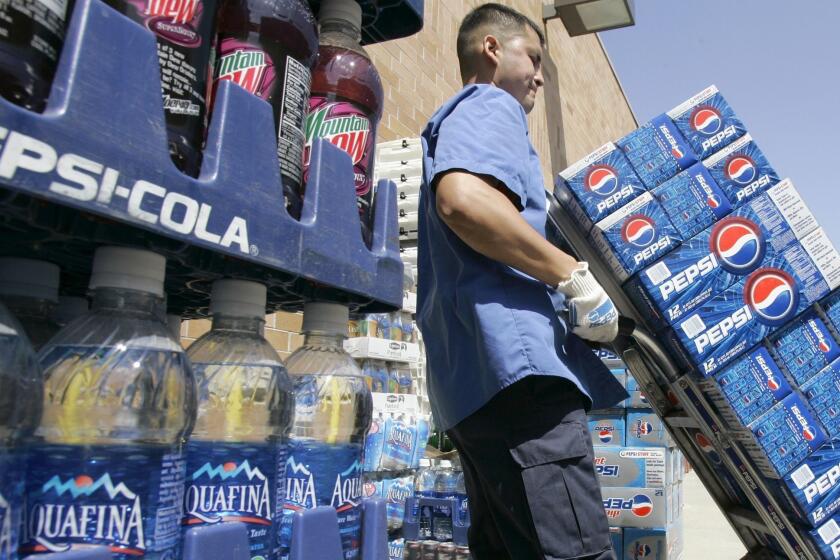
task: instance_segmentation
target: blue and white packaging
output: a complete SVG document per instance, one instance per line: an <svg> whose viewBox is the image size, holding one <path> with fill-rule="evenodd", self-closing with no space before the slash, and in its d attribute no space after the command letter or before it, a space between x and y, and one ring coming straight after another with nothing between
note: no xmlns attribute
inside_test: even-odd
<svg viewBox="0 0 840 560"><path fill-rule="evenodd" d="M699 159L704 159L728 145L747 132L745 127L715 86L711 85L667 113Z"/></svg>
<svg viewBox="0 0 840 560"><path fill-rule="evenodd" d="M555 197L566 207L581 226L587 231L596 223L631 200L643 193L646 189L621 150L614 144L610 142L599 148L559 174L555 187Z"/></svg>
<svg viewBox="0 0 840 560"><path fill-rule="evenodd" d="M707 167L711 175L727 197L734 208L739 207L779 182L780 178L748 132L731 144L703 161L703 165Z"/></svg>
<svg viewBox="0 0 840 560"><path fill-rule="evenodd" d="M760 462L766 459L771 464L779 478L787 474L825 443L829 438L801 397L795 393L790 395L748 426L762 453L755 459ZM756 453L755 449L747 449L752 454Z"/></svg>
<svg viewBox="0 0 840 560"><path fill-rule="evenodd" d="M666 342L674 355L688 367L694 368L703 376L711 375L801 313L840 283L840 256L820 228L805 237L800 245L794 245L764 262L761 268L704 302L690 314L681 319L666 336Z"/></svg>
<svg viewBox="0 0 840 560"><path fill-rule="evenodd" d="M618 382L626 389L627 385L628 378L630 377L627 371L623 366L623 363L618 367L611 367L610 370ZM616 408L625 408L630 400L626 399L615 405Z"/></svg>
<svg viewBox="0 0 840 560"><path fill-rule="evenodd" d="M623 487L656 488L663 487L678 482L672 471L674 450L662 447L629 447L601 446L594 446L594 463L599 482L602 487Z"/></svg>
<svg viewBox="0 0 840 560"><path fill-rule="evenodd" d="M646 192L595 225L591 232L592 243L596 249L600 251L616 276L622 282L678 245L682 239L671 223L662 207L650 192Z"/></svg>
<svg viewBox="0 0 840 560"><path fill-rule="evenodd" d="M817 529L810 532L811 539L821 554L824 559L836 559L840 558L840 512L832 517Z"/></svg>
<svg viewBox="0 0 840 560"><path fill-rule="evenodd" d="M829 322L835 333L840 333L840 289L830 295L821 302L820 306Z"/></svg>
<svg viewBox="0 0 840 560"><path fill-rule="evenodd" d="M589 415L588 426L593 445L601 445L624 446L626 435L626 424L623 410L617 410L613 412L595 413Z"/></svg>
<svg viewBox="0 0 840 560"><path fill-rule="evenodd" d="M662 114L615 142L623 152L646 187L653 188L699 161L697 157L668 114Z"/></svg>
<svg viewBox="0 0 840 560"><path fill-rule="evenodd" d="M610 539L614 554L616 559L622 559L624 556L623 533L624 529L620 527L609 527Z"/></svg>
<svg viewBox="0 0 840 560"><path fill-rule="evenodd" d="M696 383L706 397L717 409L722 420L732 429L738 430L754 421L793 392L792 388L765 346L757 346L711 377Z"/></svg>
<svg viewBox="0 0 840 560"><path fill-rule="evenodd" d="M811 526L816 527L840 511L840 440L835 439L826 443L822 447L812 454L800 465L783 478L794 504Z"/></svg>
<svg viewBox="0 0 840 560"><path fill-rule="evenodd" d="M627 409L626 434L626 446L631 447L635 446L642 447L659 447L657 446L669 447L673 445L672 441L660 418L651 410L641 410Z"/></svg>
<svg viewBox="0 0 840 560"><path fill-rule="evenodd" d="M825 324L819 317L815 311L810 311L772 336L770 343L777 362L789 375L794 382L801 386L840 356L840 347L834 339Z"/></svg>
<svg viewBox="0 0 840 560"><path fill-rule="evenodd" d="M651 409L650 405L648 401L635 378L628 372L626 390L630 396L627 400L626 408L631 409Z"/></svg>
<svg viewBox="0 0 840 560"><path fill-rule="evenodd" d="M673 520L674 512L668 508L668 490L663 488L605 487L601 491L605 512L610 526L624 527L647 528L663 527Z"/></svg>
<svg viewBox="0 0 840 560"><path fill-rule="evenodd" d="M689 239L710 226L731 212L732 206L724 193L717 185L705 166L697 163L654 189L653 193L667 214L671 223L683 239Z"/></svg>
<svg viewBox="0 0 840 560"><path fill-rule="evenodd" d="M645 529L633 528L625 528L624 533L624 556L616 558L623 560L678 560L682 555L684 543L682 521L678 518L673 524L667 527Z"/></svg>
<svg viewBox="0 0 840 560"><path fill-rule="evenodd" d="M676 323L714 295L729 287L761 266L768 259L812 234L818 227L817 222L790 182L786 180L766 194L688 240L656 262L647 267L625 284L625 290L637 308L643 311L655 330ZM831 275L833 251L812 240L813 247L808 247L816 262L828 261L825 275Z"/></svg>
<svg viewBox="0 0 840 560"><path fill-rule="evenodd" d="M801 386L802 393L811 408L829 435L834 438L840 438L840 357L826 366L806 383Z"/></svg>
<svg viewBox="0 0 840 560"><path fill-rule="evenodd" d="M611 351L603 348L597 348L592 350L597 357L603 361L607 367L613 368L614 367L620 367L623 363L621 359L618 355Z"/></svg>

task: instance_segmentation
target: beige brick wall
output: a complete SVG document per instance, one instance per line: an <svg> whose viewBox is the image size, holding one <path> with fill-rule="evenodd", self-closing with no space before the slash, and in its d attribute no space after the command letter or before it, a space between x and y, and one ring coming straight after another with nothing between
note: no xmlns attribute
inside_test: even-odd
<svg viewBox="0 0 840 560"><path fill-rule="evenodd" d="M546 187L553 183L552 176L604 143L624 135L637 125L600 42L595 35L570 38L560 20L554 19L543 25L547 41L544 59L545 87L529 117L529 125L533 143L542 160ZM381 75L385 92L384 116L378 130L378 142L419 136L427 120L442 103L461 88L455 45L458 26L464 15L484 0L425 0L424 30L414 36L366 47ZM302 343L300 314L277 313L266 318L266 336L284 359ZM541 23L541 2L536 0L500 0ZM187 345L209 329L209 320L185 322L182 331L183 343Z"/></svg>

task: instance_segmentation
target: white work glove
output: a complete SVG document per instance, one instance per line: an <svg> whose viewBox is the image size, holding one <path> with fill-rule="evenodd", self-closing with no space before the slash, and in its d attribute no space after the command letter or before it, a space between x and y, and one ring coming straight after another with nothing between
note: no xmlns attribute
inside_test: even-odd
<svg viewBox="0 0 840 560"><path fill-rule="evenodd" d="M556 290L566 296L568 311L568 319L574 333L584 339L596 342L612 342L618 335L618 312L614 304L607 294L591 273L587 262L581 262L579 267L572 272L570 279L559 283Z"/></svg>

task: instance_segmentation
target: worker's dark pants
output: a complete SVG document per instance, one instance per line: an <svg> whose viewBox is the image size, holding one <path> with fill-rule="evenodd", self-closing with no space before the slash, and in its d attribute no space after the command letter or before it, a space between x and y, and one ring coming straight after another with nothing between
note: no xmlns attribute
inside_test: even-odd
<svg viewBox="0 0 840 560"><path fill-rule="evenodd" d="M529 376L505 389L484 406L448 432L460 455L464 472L471 519L469 545L475 560L548 560L569 559L614 560L600 489L593 466L593 450L588 431L583 397L574 385L562 379L543 376Z"/></svg>

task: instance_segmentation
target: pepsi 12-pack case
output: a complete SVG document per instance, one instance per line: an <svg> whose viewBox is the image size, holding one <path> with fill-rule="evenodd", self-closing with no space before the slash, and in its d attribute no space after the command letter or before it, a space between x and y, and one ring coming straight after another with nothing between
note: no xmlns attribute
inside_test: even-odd
<svg viewBox="0 0 840 560"><path fill-rule="evenodd" d="M756 197L779 182L780 178L749 133L748 133L731 144L703 161L703 165L708 168L710 174L735 209Z"/></svg>
<svg viewBox="0 0 840 560"><path fill-rule="evenodd" d="M662 206L674 227L683 239L689 239L725 216L732 210L732 206L724 193L717 185L705 166L697 163L654 189L653 194Z"/></svg>
<svg viewBox="0 0 840 560"><path fill-rule="evenodd" d="M840 356L840 347L834 339L828 328L816 312L813 310L806 313L773 335L770 341L774 356L779 364L796 384L802 386L811 378Z"/></svg>
<svg viewBox="0 0 840 560"><path fill-rule="evenodd" d="M699 161L697 157L675 124L667 114L662 114L615 142L625 155L646 187L653 188Z"/></svg>
<svg viewBox="0 0 840 560"><path fill-rule="evenodd" d="M726 101L716 86L711 85L676 107L667 113L699 159L704 159L733 142L747 132L744 125Z"/></svg>

